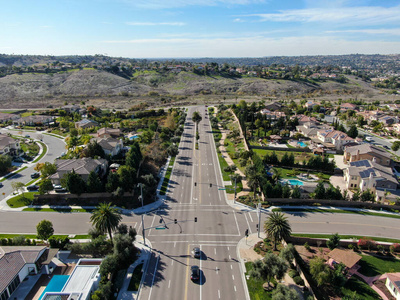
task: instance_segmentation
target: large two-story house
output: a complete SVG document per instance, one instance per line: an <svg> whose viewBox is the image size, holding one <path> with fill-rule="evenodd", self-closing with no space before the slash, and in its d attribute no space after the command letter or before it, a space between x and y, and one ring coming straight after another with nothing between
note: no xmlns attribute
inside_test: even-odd
<svg viewBox="0 0 400 300"><path fill-rule="evenodd" d="M346 145L355 142L355 140L347 135L347 134L337 130L332 129L328 129L326 130L321 130L317 132L317 136L319 140L323 143L329 143L333 144L336 150L343 150Z"/></svg>
<svg viewBox="0 0 400 300"><path fill-rule="evenodd" d="M353 162L367 159L372 161L374 158L376 163L385 166L390 166L392 161L391 156L388 152L380 148L370 144L366 143L362 144L356 146L346 147L344 153L344 162Z"/></svg>
<svg viewBox="0 0 400 300"><path fill-rule="evenodd" d="M17 155L20 149L20 145L19 141L9 136L4 134L0 134L0 155L5 154L7 154L12 156Z"/></svg>

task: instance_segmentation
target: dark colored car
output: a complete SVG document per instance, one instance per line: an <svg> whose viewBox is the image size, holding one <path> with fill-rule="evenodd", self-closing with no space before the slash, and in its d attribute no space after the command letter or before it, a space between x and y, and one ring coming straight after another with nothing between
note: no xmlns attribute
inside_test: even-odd
<svg viewBox="0 0 400 300"><path fill-rule="evenodd" d="M193 252L192 252L195 258L200 258L201 256L201 251L199 247L195 247L194 249L193 247Z"/></svg>
<svg viewBox="0 0 400 300"><path fill-rule="evenodd" d="M13 160L14 162L23 163L23 159L19 157L14 157Z"/></svg>
<svg viewBox="0 0 400 300"><path fill-rule="evenodd" d="M199 280L200 276L200 270L198 266L191 266L191 280L194 281L195 281Z"/></svg>
<svg viewBox="0 0 400 300"><path fill-rule="evenodd" d="M30 191L35 191L39 189L39 186L37 185L31 185L27 187L27 190Z"/></svg>
<svg viewBox="0 0 400 300"><path fill-rule="evenodd" d="M33 173L30 175L32 179L34 179L40 177L40 173L38 172L34 172L36 173Z"/></svg>
<svg viewBox="0 0 400 300"><path fill-rule="evenodd" d="M55 192L59 193L66 192L66 189L64 188L60 185L55 185L54 188Z"/></svg>

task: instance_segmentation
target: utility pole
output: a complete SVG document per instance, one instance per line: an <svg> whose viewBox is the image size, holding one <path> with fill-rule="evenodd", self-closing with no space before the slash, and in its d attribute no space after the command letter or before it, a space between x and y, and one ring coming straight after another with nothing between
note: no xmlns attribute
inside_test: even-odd
<svg viewBox="0 0 400 300"><path fill-rule="evenodd" d="M261 219L261 204L259 201L258 206L258 238L260 238L260 233L261 229L260 225Z"/></svg>
<svg viewBox="0 0 400 300"><path fill-rule="evenodd" d="M144 211L141 215L142 225L142 233L144 241L144 245L146 245L145 237L145 233L144 218ZM142 185L144 184L140 183L137 185L140 186L141 193L140 197L142 206L143 209L143 200Z"/></svg>
<svg viewBox="0 0 400 300"><path fill-rule="evenodd" d="M235 200L237 195L236 191L237 185L237 177L235 177L235 183L234 198L234 203L235 205Z"/></svg>

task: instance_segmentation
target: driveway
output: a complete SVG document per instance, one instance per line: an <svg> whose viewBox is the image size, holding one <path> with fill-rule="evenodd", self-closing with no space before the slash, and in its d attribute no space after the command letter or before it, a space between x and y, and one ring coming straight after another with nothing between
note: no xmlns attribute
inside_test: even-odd
<svg viewBox="0 0 400 300"><path fill-rule="evenodd" d="M343 162L343 159L344 155L334 155L334 160L337 167L343 170L344 169L348 167L348 165Z"/></svg>
<svg viewBox="0 0 400 300"><path fill-rule="evenodd" d="M335 187L339 187L342 193L343 193L344 190L347 190L350 197L353 195L353 192L352 192L346 188L346 185L344 179L342 175L332 175L330 178L330 183Z"/></svg>

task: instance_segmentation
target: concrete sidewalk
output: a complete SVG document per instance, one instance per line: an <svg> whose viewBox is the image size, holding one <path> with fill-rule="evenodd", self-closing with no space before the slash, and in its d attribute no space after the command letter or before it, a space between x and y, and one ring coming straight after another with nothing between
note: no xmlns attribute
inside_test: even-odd
<svg viewBox="0 0 400 300"><path fill-rule="evenodd" d="M143 244L143 237L137 235L137 241L135 242L135 246L140 249L141 252L139 257L133 264L129 266L122 286L120 291L119 291L117 299L120 300L131 300L138 299L143 282L145 276L142 276L138 291L127 291L132 277L133 272L137 266L143 263L142 269L143 275L145 275L151 256L151 252L152 246L149 240L146 240L146 245Z"/></svg>

